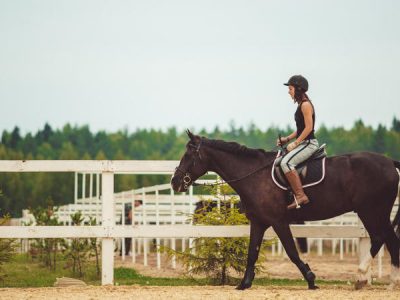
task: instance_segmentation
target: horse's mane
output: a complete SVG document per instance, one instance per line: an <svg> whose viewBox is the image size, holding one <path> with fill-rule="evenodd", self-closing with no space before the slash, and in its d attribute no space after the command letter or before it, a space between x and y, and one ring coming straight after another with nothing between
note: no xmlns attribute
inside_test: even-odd
<svg viewBox="0 0 400 300"><path fill-rule="evenodd" d="M256 149L247 147L236 142L227 142L222 140L210 139L202 137L202 143L212 148L220 150L234 154L236 154L244 156L256 156L262 154L262 155L266 155L270 152L267 152L263 149Z"/></svg>

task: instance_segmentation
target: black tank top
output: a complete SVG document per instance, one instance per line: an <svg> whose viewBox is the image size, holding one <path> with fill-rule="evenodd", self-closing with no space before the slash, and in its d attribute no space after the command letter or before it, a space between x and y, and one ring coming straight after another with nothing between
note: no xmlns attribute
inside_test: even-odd
<svg viewBox="0 0 400 300"><path fill-rule="evenodd" d="M301 135L305 128L305 123L303 114L301 110L301 108L302 104L306 101L302 101L298 106L294 116L295 116L295 119L297 131L297 137ZM312 130L309 135L304 139L306 140L315 139L314 131L315 119L315 112L314 107L311 101L309 101L312 106L313 110L312 118L313 120Z"/></svg>

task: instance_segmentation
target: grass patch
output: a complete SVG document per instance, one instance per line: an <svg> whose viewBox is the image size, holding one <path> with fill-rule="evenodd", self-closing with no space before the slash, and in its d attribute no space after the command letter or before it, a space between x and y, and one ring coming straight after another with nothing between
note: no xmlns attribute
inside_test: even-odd
<svg viewBox="0 0 400 300"><path fill-rule="evenodd" d="M159 286L192 286L215 285L209 279L205 278L198 279L188 278L172 278L152 277L144 276L136 272L135 270L121 267L116 269L114 274L115 278L115 283L121 285L132 285L136 284L140 285ZM282 279L260 278L255 278L252 285L265 286L307 286L307 281L300 279ZM348 285L347 281L331 280L317 280L316 285ZM234 278L232 286L240 283L241 278Z"/></svg>
<svg viewBox="0 0 400 300"><path fill-rule="evenodd" d="M208 284L208 280L204 279L180 278L173 278L153 277L145 276L138 273L133 269L121 267L114 269L114 280L115 284L122 285L133 285L138 284L138 285L161 286L189 286L204 285Z"/></svg>
<svg viewBox="0 0 400 300"><path fill-rule="evenodd" d="M66 263L63 259L58 261L55 271L50 270L42 265L40 262L33 261L25 254L19 254L14 256L13 261L3 264L3 269L6 276L3 282L0 282L0 286L7 287L45 287L52 286L56 280L57 277L74 277L71 271L66 268ZM87 272L82 280L89 284L100 284L100 281L96 277L95 263L88 265Z"/></svg>
<svg viewBox="0 0 400 300"><path fill-rule="evenodd" d="M26 254L20 254L15 256L12 261L3 265L4 271L7 275L4 281L0 282L0 286L7 287L49 287L53 285L57 277L74 277L69 269L65 269L65 261L59 260L56 270L52 271L46 268L39 263L31 260ZM205 278L196 279L183 277L177 278L150 277L139 274L135 269L119 267L114 269L114 281L116 285L131 285L154 286L195 286L214 285L209 279ZM260 278L256 278L253 283L254 286L302 286L306 287L307 283L303 280ZM96 278L95 262L88 265L84 278L78 278L91 285L101 285L100 280ZM326 285L348 285L347 281L339 281L317 280L316 284L321 286ZM235 285L240 282L240 278L237 278L233 281Z"/></svg>
<svg viewBox="0 0 400 300"><path fill-rule="evenodd" d="M292 279L262 278L255 278L253 282L254 285L266 286L270 285L279 286L307 286L307 282L303 279ZM317 280L315 281L316 285L347 285L347 281L333 280Z"/></svg>

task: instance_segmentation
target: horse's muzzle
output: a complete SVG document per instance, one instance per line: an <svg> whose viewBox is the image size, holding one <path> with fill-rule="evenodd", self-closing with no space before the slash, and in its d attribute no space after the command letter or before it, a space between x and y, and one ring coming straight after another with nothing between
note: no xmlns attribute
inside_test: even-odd
<svg viewBox="0 0 400 300"><path fill-rule="evenodd" d="M171 185L174 191L177 192L184 192L184 186L182 178L179 178L182 176L177 176L173 175L171 179Z"/></svg>

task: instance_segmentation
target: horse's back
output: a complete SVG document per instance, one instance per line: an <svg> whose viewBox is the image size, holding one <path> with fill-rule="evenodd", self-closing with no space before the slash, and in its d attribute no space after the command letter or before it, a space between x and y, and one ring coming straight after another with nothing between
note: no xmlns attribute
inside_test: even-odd
<svg viewBox="0 0 400 300"><path fill-rule="evenodd" d="M382 209L389 210L393 205L394 200L397 194L399 178L398 174L391 159L379 154L370 152L356 152L326 158L326 171L324 181L320 184L306 189L306 193L311 198L311 203L295 213L301 220L320 220L330 218L352 211L369 210L373 211Z"/></svg>
<svg viewBox="0 0 400 300"><path fill-rule="evenodd" d="M349 175L353 177L357 176L361 180L363 179L368 182L374 180L382 182L391 181L390 184L394 181L398 181L398 176L393 163L393 160L381 154L372 152L354 152L352 153L329 157L327 161L328 165L327 168L332 168L334 172L340 170L343 175Z"/></svg>
<svg viewBox="0 0 400 300"><path fill-rule="evenodd" d="M380 201L394 201L398 190L399 176L393 163L393 160L381 154L370 152L356 152L332 157L327 160L327 172L332 180L335 177L340 177L337 187L343 191L350 199L354 207L374 205Z"/></svg>

